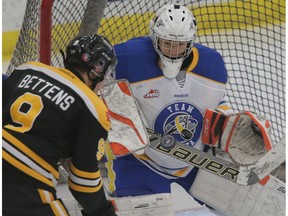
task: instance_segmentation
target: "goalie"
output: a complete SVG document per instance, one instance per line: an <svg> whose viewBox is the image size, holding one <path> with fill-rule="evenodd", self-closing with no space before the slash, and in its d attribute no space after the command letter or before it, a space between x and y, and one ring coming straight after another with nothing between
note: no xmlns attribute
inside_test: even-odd
<svg viewBox="0 0 288 216"><path fill-rule="evenodd" d="M268 175L272 170L267 163L273 163L280 164L276 160L283 161L285 157L284 152L284 144L277 144L277 150L272 150L273 147L268 134L270 129L270 123L267 119L258 116L254 113L248 112L227 115L207 108L203 121L202 136L201 142L210 146L215 150L217 147L217 156L223 160L247 168L255 164L266 172L265 177L258 184L246 182L246 186L244 181L235 183L227 180L221 175L212 174L202 167L195 175L190 188L187 192L195 198L224 215L256 215L260 213L266 215L282 215L284 211L285 184L275 177ZM120 159L126 159L131 152L135 157L148 157L146 154L147 150L153 150L161 155L152 143L147 148L148 138L147 133L142 121L143 115L137 104L130 89L127 81L119 80L113 84L112 92L102 97L108 106L112 130L109 133L108 138L111 146L106 148L106 156L115 158L114 162ZM170 194L170 189L148 195L138 195L141 188L133 187L127 184L125 189L129 191L133 191L135 195L124 196L121 198L116 198L120 195L113 193L110 194L118 210L118 215L174 215L172 205ZM172 157L169 153L170 149L177 149L176 144L168 146L162 142L162 154L171 160L176 161L184 166L188 167L187 163L180 161L177 157ZM160 182L165 183L168 188L172 182L180 182L186 179L179 177L173 179ZM154 174L149 187L153 187L160 178L155 179ZM148 130L152 142L158 135ZM147 172L144 173L150 175L144 179L146 180L150 178L151 173ZM110 173L110 185L114 175ZM213 164L214 171L220 168ZM205 160L198 159L197 163L201 163ZM135 177L139 177L140 172L136 172ZM143 170L137 163L136 168ZM144 175L136 182L141 182ZM262 164L264 156L267 159ZM270 158L268 158L274 154L278 155ZM265 153L273 152L269 155ZM151 183L154 179L156 183ZM224 199L219 201L219 197ZM235 177L234 173L229 172Z"/></svg>
<svg viewBox="0 0 288 216"><path fill-rule="evenodd" d="M254 215L258 214L273 215L280 215L283 211L284 206L276 191L268 189L260 184L249 186L240 186L234 183L229 183L224 179L202 171L181 161L147 147L147 135L141 121L129 111L129 107L133 104L131 98L129 104L123 102L133 94L145 117L146 126L153 129L159 133L172 135L184 145L188 145L207 152L210 145L218 147L228 154L227 160L242 164L252 164L272 147L268 134L270 125L268 121L259 119L256 115L249 112L244 115L230 116L231 111L223 100L227 83L227 72L222 58L218 52L195 42L197 27L195 18L187 8L180 5L166 5L157 11L155 17L150 23L150 31L151 37L144 37L136 38L115 46L118 63L116 69L116 79L126 79L132 84L131 91L122 85L117 85L117 89L125 93L120 97L114 97L102 94L109 108L112 128L108 138L112 145L106 151L109 184L108 188L115 200L119 215L155 215L174 215L170 197L170 184L174 182L182 186L189 194L210 206L224 215ZM210 131L202 130L203 126L207 126L205 120L215 120L208 116L204 119L204 115L207 109L217 109L227 114L221 115L228 125L224 125L220 118L217 124L210 125ZM262 206L277 206L277 211L270 211ZM125 113L124 117L117 114L117 109L121 109L119 113ZM276 199L281 203L276 204L271 201ZM121 134L116 131L122 127ZM139 207L148 206L147 210ZM241 131L233 131L242 127ZM273 181L272 176L268 182ZM229 186L229 191L224 189ZM222 136L216 136L221 132Z"/></svg>

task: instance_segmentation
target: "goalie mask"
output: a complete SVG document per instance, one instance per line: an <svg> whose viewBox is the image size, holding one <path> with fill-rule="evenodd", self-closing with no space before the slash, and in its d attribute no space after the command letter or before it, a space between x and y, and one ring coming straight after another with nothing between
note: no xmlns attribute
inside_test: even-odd
<svg viewBox="0 0 288 216"><path fill-rule="evenodd" d="M93 90L98 83L104 80L105 75L108 77L113 75L116 64L116 59L114 50L112 46L105 37L96 34L92 34L88 35L79 36L73 39L69 44L66 49L66 59L63 54L65 68L70 70L77 75L79 72L78 70L86 71L88 74L88 78L93 82L92 87Z"/></svg>
<svg viewBox="0 0 288 216"><path fill-rule="evenodd" d="M159 9L156 13L154 19L150 21L150 35L152 39L154 47L161 59L162 69L164 75L168 78L175 78L178 74L181 68L184 59L190 54L195 42L196 36L197 27L196 20L191 12L185 6L177 5L167 5Z"/></svg>

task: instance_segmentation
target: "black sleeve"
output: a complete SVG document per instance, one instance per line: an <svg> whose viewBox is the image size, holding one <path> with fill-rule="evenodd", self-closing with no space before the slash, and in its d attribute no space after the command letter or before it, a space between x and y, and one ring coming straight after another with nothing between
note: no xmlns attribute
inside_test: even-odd
<svg viewBox="0 0 288 216"><path fill-rule="evenodd" d="M93 116L88 110L82 110L79 124L77 125L78 129L75 141L70 165L69 182L69 188L72 194L83 208L84 215L105 216L110 216L115 215L114 208L110 201L107 201L102 185L102 183L98 166L97 154L103 154L104 148L103 147L107 137L107 132Z"/></svg>
<svg viewBox="0 0 288 216"><path fill-rule="evenodd" d="M10 100L11 96L17 89L19 82L20 79L23 78L23 73L20 71L15 70L8 76L4 74L2 74L2 106L4 107L6 103Z"/></svg>

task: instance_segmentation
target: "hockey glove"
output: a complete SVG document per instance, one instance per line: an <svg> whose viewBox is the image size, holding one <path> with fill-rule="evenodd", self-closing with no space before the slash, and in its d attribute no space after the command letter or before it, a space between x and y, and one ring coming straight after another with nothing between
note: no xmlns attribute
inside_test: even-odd
<svg viewBox="0 0 288 216"><path fill-rule="evenodd" d="M228 153L231 159L236 163L242 165L250 165L256 162L260 158L268 151L272 148L271 141L269 137L269 133L271 126L270 122L266 118L258 116L254 113L248 111L236 114L230 115L226 115L210 109L207 109L205 113L202 134L202 140L203 144L207 144L213 147L217 147Z"/></svg>

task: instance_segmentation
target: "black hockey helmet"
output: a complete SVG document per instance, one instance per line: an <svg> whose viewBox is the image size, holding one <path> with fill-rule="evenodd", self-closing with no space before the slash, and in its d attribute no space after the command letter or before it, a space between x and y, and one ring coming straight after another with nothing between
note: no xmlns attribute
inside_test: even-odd
<svg viewBox="0 0 288 216"><path fill-rule="evenodd" d="M66 57L64 57L64 67L70 70L77 75L79 68L83 71L86 71L90 80L94 82L92 88L94 88L97 83L103 81L104 77L108 70L112 68L113 72L116 65L116 60L115 53L113 47L107 39L103 36L95 34L90 34L88 35L78 36L73 39L68 45L66 49Z"/></svg>

